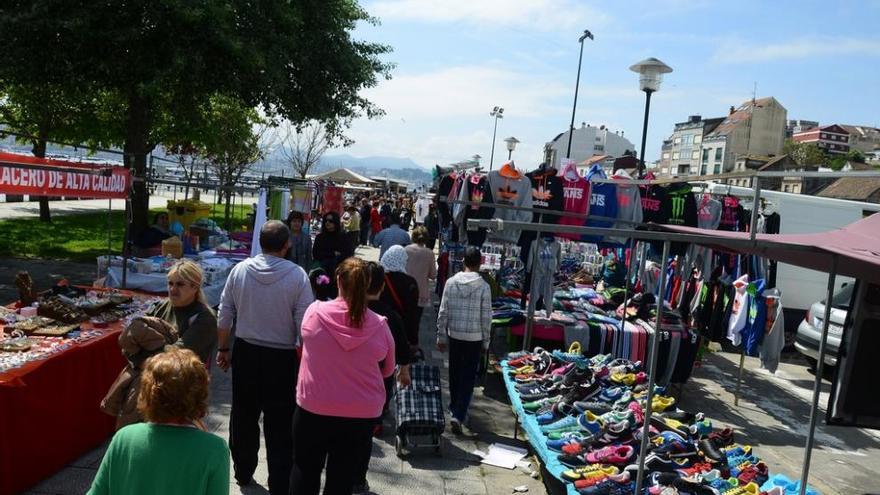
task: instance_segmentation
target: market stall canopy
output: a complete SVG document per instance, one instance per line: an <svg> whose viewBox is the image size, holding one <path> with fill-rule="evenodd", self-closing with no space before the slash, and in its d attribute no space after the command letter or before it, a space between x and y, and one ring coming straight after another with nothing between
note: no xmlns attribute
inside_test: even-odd
<svg viewBox="0 0 880 495"><path fill-rule="evenodd" d="M839 259L837 273L843 276L847 276L880 284L880 212L872 215L836 230L821 233L805 234L756 234L756 241L753 245L737 246L735 250L742 253L760 255L780 262L830 273L832 266L832 255L837 255ZM670 225L656 225L655 228L680 233L710 236L718 239L717 245L707 241L707 245L721 249L731 249L724 244L724 239L749 240L749 232L729 232Z"/></svg>
<svg viewBox="0 0 880 495"><path fill-rule="evenodd" d="M86 198L114 198L123 199L128 197L132 182L130 171L121 166L101 165L51 158L40 158L30 155L4 151L0 151L0 194L8 194L38 196L60 196Z"/></svg>
<svg viewBox="0 0 880 495"><path fill-rule="evenodd" d="M312 179L320 179L331 180L340 183L348 182L361 185L373 185L377 184L376 181L345 168L340 168L316 175L312 177Z"/></svg>

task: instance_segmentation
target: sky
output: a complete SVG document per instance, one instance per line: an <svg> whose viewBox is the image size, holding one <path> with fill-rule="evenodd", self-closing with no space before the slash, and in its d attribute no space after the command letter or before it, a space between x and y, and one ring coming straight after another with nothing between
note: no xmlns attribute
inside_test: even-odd
<svg viewBox="0 0 880 495"><path fill-rule="evenodd" d="M395 65L391 78L362 93L387 113L380 119L357 119L347 133L356 143L345 150L329 150L361 157L378 156L408 157L423 167L458 162L479 154L487 166L491 155L494 120L489 114L494 106L504 107L504 118L499 120L495 150L496 165L508 157L503 139L512 135L521 141L512 155L519 168L529 169L541 162L543 145L569 126L575 89L580 34L588 28L596 39L585 41L575 125L584 122L623 131L636 148L640 146L645 96L638 88L638 76L627 68L646 57L656 57L673 68L651 100L646 162L659 158L661 142L672 133L674 124L694 115L718 117L751 98L756 84L758 97L774 96L788 111L788 119L880 126L880 0L715 2L706 0L667 0L602 2L587 0L361 0L361 5L381 22L378 26L360 25L352 35L357 39L387 44L394 50L382 59Z"/></svg>

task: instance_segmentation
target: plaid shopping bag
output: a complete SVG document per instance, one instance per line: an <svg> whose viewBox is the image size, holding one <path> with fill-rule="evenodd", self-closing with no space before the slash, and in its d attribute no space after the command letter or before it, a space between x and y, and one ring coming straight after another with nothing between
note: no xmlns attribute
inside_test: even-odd
<svg viewBox="0 0 880 495"><path fill-rule="evenodd" d="M411 364L410 371L412 381L409 387L399 388L396 396L397 416L397 426L444 426L445 424L442 400L440 371L439 367L421 363Z"/></svg>

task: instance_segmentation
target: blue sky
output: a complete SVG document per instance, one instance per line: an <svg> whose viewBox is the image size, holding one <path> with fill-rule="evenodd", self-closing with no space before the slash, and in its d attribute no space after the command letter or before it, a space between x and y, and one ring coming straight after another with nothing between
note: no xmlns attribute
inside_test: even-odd
<svg viewBox="0 0 880 495"><path fill-rule="evenodd" d="M512 135L522 141L513 155L521 169L538 165L544 143L569 127L579 48L577 40L584 28L592 31L596 40L585 42L576 124L584 122L622 131L638 147L640 142L644 104L636 76L627 67L647 57L657 57L675 69L652 98L646 160L658 159L661 141L671 133L674 123L686 120L688 115L723 116L730 105L738 105L750 98L757 82L757 97L774 96L787 108L789 118L880 126L880 1L747 1L725 2L672 0L599 2L580 0L374 0L361 2L368 12L381 20L379 27L361 26L355 34L356 38L385 43L395 50L384 58L396 64L392 78L364 93L388 113L381 120L357 120L348 133L357 143L343 151L356 156L406 156L425 166L462 160L479 153L488 164L492 139L492 106L503 106L505 118L499 122L496 158L507 155L502 139Z"/></svg>

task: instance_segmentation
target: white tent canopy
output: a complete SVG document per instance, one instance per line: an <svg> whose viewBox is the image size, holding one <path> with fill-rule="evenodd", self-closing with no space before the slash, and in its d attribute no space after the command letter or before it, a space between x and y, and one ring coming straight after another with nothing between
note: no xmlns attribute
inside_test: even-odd
<svg viewBox="0 0 880 495"><path fill-rule="evenodd" d="M312 176L311 179L322 179L331 180L335 182L343 183L348 182L353 184L376 185L377 182L365 176L361 175L346 168L340 168Z"/></svg>

